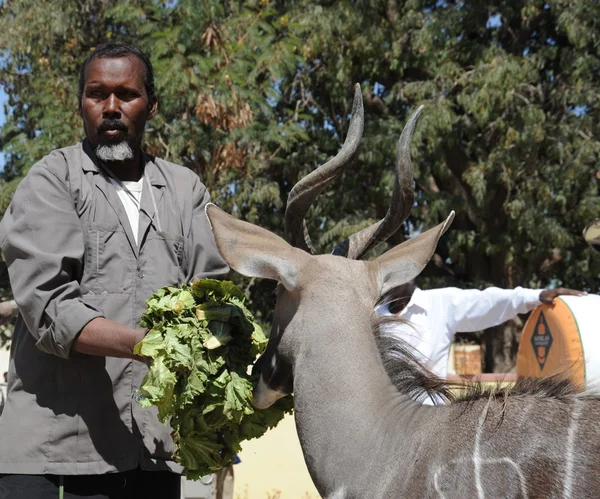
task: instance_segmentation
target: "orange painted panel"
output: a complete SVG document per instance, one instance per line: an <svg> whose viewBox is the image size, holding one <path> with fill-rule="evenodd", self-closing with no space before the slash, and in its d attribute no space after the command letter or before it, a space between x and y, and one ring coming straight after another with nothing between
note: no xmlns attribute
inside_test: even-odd
<svg viewBox="0 0 600 499"><path fill-rule="evenodd" d="M548 376L562 372L571 376L576 383L583 387L586 381L584 356L583 347L577 322L567 304L560 299L556 299L554 305L541 305L534 310L525 325L522 333L517 356L516 372L519 377L532 377L536 378Z"/></svg>

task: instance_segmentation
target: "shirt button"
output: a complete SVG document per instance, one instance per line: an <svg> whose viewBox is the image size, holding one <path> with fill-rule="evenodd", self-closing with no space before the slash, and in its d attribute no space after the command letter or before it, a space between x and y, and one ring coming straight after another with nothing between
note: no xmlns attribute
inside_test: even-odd
<svg viewBox="0 0 600 499"><path fill-rule="evenodd" d="M138 270L138 275L140 278L144 278L145 274L143 270Z"/></svg>
<svg viewBox="0 0 600 499"><path fill-rule="evenodd" d="M139 403L142 399L143 398L141 394L139 393L135 393L133 397L136 402Z"/></svg>

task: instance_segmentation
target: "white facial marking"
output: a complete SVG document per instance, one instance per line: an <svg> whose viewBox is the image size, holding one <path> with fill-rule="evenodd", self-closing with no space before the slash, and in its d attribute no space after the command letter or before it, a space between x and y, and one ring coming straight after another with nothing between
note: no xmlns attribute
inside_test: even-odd
<svg viewBox="0 0 600 499"><path fill-rule="evenodd" d="M256 408L261 409L265 409L269 407L279 399L285 396L286 394L279 391L273 390L266 384L261 373L259 381L253 393L253 404Z"/></svg>

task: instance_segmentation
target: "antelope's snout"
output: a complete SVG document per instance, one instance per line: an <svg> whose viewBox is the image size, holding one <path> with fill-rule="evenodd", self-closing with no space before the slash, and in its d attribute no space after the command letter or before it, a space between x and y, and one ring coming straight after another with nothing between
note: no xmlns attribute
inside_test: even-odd
<svg viewBox="0 0 600 499"><path fill-rule="evenodd" d="M292 389L291 374L291 368L284 363L278 362L276 355L268 355L266 352L258 358L252 369L253 375L258 377L258 381L253 391L253 404L256 408L263 409L267 408L281 398L291 393Z"/></svg>
<svg viewBox="0 0 600 499"><path fill-rule="evenodd" d="M270 388L264 379L263 375L261 374L258 382L253 391L253 406L259 409L265 409L269 407L279 399L288 394Z"/></svg>

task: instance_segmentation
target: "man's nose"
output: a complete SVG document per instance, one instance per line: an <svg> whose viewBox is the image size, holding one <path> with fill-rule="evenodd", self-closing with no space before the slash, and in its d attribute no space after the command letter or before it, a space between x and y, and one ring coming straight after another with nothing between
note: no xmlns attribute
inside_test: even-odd
<svg viewBox="0 0 600 499"><path fill-rule="evenodd" d="M120 110L120 100L116 97L114 93L113 93L106 99L103 111L103 117L107 118L120 117L121 113Z"/></svg>

